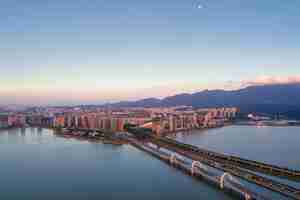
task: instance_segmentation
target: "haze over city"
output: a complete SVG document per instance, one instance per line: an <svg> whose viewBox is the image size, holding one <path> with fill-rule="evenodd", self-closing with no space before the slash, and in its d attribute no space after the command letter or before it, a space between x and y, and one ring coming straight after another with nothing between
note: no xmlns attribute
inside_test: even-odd
<svg viewBox="0 0 300 200"><path fill-rule="evenodd" d="M300 200L300 163L299 159L300 145L300 0L0 0L0 178L0 199L6 200L54 200L100 200L166 200L198 199L208 200Z"/></svg>
<svg viewBox="0 0 300 200"><path fill-rule="evenodd" d="M168 0L162 1L121 0L69 1L37 1L33 0L23 1L2 0L0 4L1 35L0 39L1 69L0 92L1 97L0 104L52 105L90 103L98 104L123 100L133 100L149 97L163 97L180 93L200 91L206 89L234 89L255 84L300 82L300 71L298 55L300 50L300 30L299 1L260 0L250 1L235 0L227 1Z"/></svg>

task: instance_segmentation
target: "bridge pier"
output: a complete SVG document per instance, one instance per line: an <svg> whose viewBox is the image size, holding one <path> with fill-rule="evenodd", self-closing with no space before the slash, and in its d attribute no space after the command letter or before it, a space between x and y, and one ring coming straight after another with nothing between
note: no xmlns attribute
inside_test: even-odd
<svg viewBox="0 0 300 200"><path fill-rule="evenodd" d="M175 153L174 155L173 153L170 157L170 162L173 166L174 163L175 165L177 161Z"/></svg>
<svg viewBox="0 0 300 200"><path fill-rule="evenodd" d="M197 166L200 168L204 168L202 164L203 163L201 163L198 161L194 161L192 162L191 171L191 175L194 175L195 174L195 170Z"/></svg>
<svg viewBox="0 0 300 200"><path fill-rule="evenodd" d="M231 175L228 173L226 172L221 176L220 181L220 188L223 189L224 189L225 183L225 177L228 176L230 177Z"/></svg>
<svg viewBox="0 0 300 200"><path fill-rule="evenodd" d="M220 180L220 188L223 189L225 188L225 178L228 177L231 181L237 183L235 184L241 185L241 183L235 179L234 178L230 173L225 172L221 177ZM246 192L239 191L243 194L243 195L245 199L246 200L250 200L252 199L251 195ZM233 185L230 186L234 187Z"/></svg>

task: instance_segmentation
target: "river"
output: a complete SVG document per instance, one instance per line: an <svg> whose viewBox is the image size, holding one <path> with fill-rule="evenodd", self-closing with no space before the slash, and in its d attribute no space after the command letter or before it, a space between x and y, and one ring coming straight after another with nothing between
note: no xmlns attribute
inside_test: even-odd
<svg viewBox="0 0 300 200"><path fill-rule="evenodd" d="M47 129L28 128L24 129L0 130L0 159L1 167L0 174L1 180L0 199L21 199L25 200L40 199L130 199L143 199L147 200L164 199L180 200L185 198L190 199L235 200L235 198L206 183L194 179L171 167L151 156L129 145L117 146L74 139L69 139L56 136L52 131ZM244 126L228 126L228 127L179 133L172 136L177 140L211 150L278 165L300 170L300 160L298 154L300 150L300 127L266 127ZM285 199L269 191L257 188L250 184L249 188L263 193L275 199ZM300 187L299 183L290 183L296 187Z"/></svg>
<svg viewBox="0 0 300 200"><path fill-rule="evenodd" d="M179 141L197 146L203 148L222 153L234 155L245 158L269 163L294 169L300 170L300 158L298 153L300 152L300 127L276 127L266 126L262 127L252 126L228 126L226 127L204 130L199 130L182 133L177 133L174 137Z"/></svg>
<svg viewBox="0 0 300 200"><path fill-rule="evenodd" d="M0 194L0 199L18 200L51 199L67 199L78 200L87 199L92 200L96 199L115 200L125 199L138 200L142 199L147 200L154 200L165 199L180 200L185 199L234 200L235 198L226 194L218 189L205 183L194 179L171 167L151 156L128 145L118 146L106 144L69 139L55 136L51 130L44 129L40 130L33 128L28 128L24 130L18 129L6 130L0 131L0 160L1 166L0 175L1 179Z"/></svg>
<svg viewBox="0 0 300 200"><path fill-rule="evenodd" d="M300 127L294 126L287 127L257 126L241 126L236 125L232 126L228 126L219 128L202 130L196 130L188 132L177 133L170 136L181 142L194 145L206 149L221 153L233 155L249 159L272 164L293 169L300 170L300 159L299 155L300 149ZM272 192L247 183L243 183L253 190L264 194L275 199L285 199L285 198ZM300 182L289 181L277 178L274 179L283 183L288 184L297 188L300 188Z"/></svg>

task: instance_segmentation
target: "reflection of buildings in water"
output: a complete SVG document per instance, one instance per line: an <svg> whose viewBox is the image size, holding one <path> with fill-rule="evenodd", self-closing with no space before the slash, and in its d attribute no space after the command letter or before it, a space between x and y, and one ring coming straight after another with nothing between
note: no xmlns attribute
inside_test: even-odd
<svg viewBox="0 0 300 200"><path fill-rule="evenodd" d="M42 128L38 128L37 131L37 133L40 137L42 134Z"/></svg>
<svg viewBox="0 0 300 200"><path fill-rule="evenodd" d="M31 127L30 130L31 135L35 135L35 128L33 127Z"/></svg>
<svg viewBox="0 0 300 200"><path fill-rule="evenodd" d="M26 136L26 128L21 128L21 136Z"/></svg>
<svg viewBox="0 0 300 200"><path fill-rule="evenodd" d="M18 129L14 128L9 130L8 129L8 133L12 135L17 135L18 133Z"/></svg>

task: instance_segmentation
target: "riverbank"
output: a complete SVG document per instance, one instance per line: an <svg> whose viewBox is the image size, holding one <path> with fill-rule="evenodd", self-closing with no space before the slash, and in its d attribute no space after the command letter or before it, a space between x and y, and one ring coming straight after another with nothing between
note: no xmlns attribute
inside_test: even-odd
<svg viewBox="0 0 300 200"><path fill-rule="evenodd" d="M267 120L265 121L238 121L233 124L236 125L253 126L268 126L281 127L296 126L300 126L300 121L282 120Z"/></svg>
<svg viewBox="0 0 300 200"><path fill-rule="evenodd" d="M163 136L166 136L175 135L179 133L188 133L196 131L205 131L209 130L218 129L234 125L234 122L227 122L221 125L208 127L204 127L188 129L183 129L170 132L165 132L161 135Z"/></svg>
<svg viewBox="0 0 300 200"><path fill-rule="evenodd" d="M56 132L54 128L54 133L59 136L66 138L73 138L83 140L93 141L98 142L102 142L103 144L122 145L127 143L127 142L122 135L110 134L106 134L102 132L92 131L71 130L65 129L57 131Z"/></svg>
<svg viewBox="0 0 300 200"><path fill-rule="evenodd" d="M29 128L26 126L10 126L8 127L4 127L0 128L0 131L5 130L10 130L20 128Z"/></svg>

